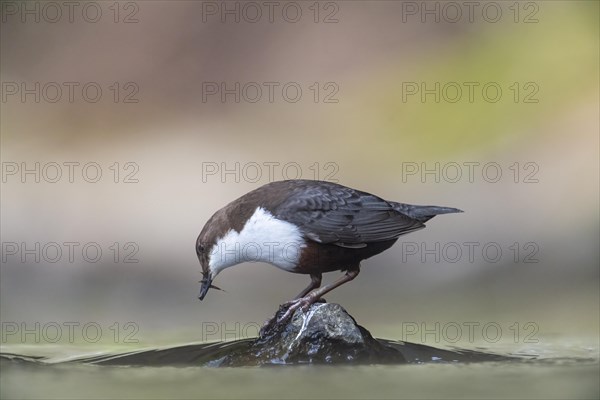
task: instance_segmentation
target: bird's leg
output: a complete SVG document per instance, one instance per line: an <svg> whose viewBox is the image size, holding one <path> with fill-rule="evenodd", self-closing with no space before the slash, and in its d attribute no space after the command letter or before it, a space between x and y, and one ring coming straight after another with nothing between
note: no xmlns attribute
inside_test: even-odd
<svg viewBox="0 0 600 400"><path fill-rule="evenodd" d="M309 285L303 290L292 300L287 302L282 305L283 307L290 306L299 299L303 298L305 296L313 290L318 288L321 286L322 278L322 273L310 273L311 281ZM262 337L264 332L266 332L269 327L275 322L277 321L277 312L275 315L264 323L262 329L261 327L260 336Z"/></svg>
<svg viewBox="0 0 600 400"><path fill-rule="evenodd" d="M310 274L311 280L310 284L295 297L294 300L300 299L301 298L305 296L310 292L315 289L319 288L321 286L322 278L322 274L320 273L312 273L314 274Z"/></svg>
<svg viewBox="0 0 600 400"><path fill-rule="evenodd" d="M307 294L303 297L295 299L288 303L290 305L286 312L278 321L279 322L284 321L293 315L294 312L299 308L306 310L310 305L314 303L327 293L340 286L354 279L359 274L360 270L359 266L357 266L344 273L346 274L336 281L317 290L315 290Z"/></svg>

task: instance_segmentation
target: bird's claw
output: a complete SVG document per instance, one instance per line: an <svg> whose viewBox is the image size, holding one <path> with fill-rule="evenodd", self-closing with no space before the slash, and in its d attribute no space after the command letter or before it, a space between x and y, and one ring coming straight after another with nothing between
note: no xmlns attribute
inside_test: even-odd
<svg viewBox="0 0 600 400"><path fill-rule="evenodd" d="M279 311L275 313L275 315L264 323L259 332L259 337L263 338L272 330L275 325L280 324L291 318L296 310L300 308L304 313L308 310L310 306L316 302L327 302L322 298L318 298L315 296L308 295L304 297L288 301L281 305ZM277 317L285 309L285 313L280 317Z"/></svg>
<svg viewBox="0 0 600 400"><path fill-rule="evenodd" d="M286 302L284 305L288 307L286 311L277 321L279 323L283 322L287 320L292 317L296 310L300 309L304 314L308 309L316 300L313 296L308 295L304 297Z"/></svg>

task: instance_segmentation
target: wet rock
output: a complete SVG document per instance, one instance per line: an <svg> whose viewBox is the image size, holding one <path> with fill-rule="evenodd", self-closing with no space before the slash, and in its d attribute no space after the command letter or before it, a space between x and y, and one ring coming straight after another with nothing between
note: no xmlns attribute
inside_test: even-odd
<svg viewBox="0 0 600 400"><path fill-rule="evenodd" d="M288 321L277 322L286 309L281 307L274 318L262 330L260 335L246 350L230 354L212 364L216 366L234 366L276 364L302 364L306 363L327 364L362 363L407 363L400 350L374 339L367 330L356 323L356 322L340 304L315 303L305 313L298 309Z"/></svg>

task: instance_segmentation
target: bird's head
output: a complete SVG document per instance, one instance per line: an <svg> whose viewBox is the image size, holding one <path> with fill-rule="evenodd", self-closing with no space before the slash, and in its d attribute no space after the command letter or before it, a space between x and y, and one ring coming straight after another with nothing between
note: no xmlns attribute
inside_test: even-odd
<svg viewBox="0 0 600 400"><path fill-rule="evenodd" d="M196 253L202 269L203 279L200 281L201 285L198 300L203 300L209 289L223 290L211 284L219 272L227 266L220 262L222 256L218 251L219 244L218 243L219 238L223 236L223 230L225 225L220 221L220 212L218 212L207 222L196 240Z"/></svg>
<svg viewBox="0 0 600 400"><path fill-rule="evenodd" d="M202 235L200 235L196 242L196 251L202 270L203 279L200 281L201 285L199 296L199 300L203 300L212 284L212 281L214 278L211 273L209 265L209 260L208 243L205 243L202 239Z"/></svg>

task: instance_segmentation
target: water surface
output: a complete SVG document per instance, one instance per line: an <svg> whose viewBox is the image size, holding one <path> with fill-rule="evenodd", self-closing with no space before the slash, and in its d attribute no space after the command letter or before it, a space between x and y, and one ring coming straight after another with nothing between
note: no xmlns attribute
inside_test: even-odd
<svg viewBox="0 0 600 400"><path fill-rule="evenodd" d="M179 399L184 398L370 398L511 398L590 399L600 397L598 351L594 340L565 340L528 347L507 345L478 349L499 354L524 356L518 361L471 363L430 363L399 365L325 366L316 365L224 368L165 366L160 367L91 365L66 361L99 354L75 348L37 348L38 353L49 357L47 363L3 359L0 391L3 398L17 399L44 398L66 399L119 398ZM3 347L3 353L32 354L33 347Z"/></svg>

